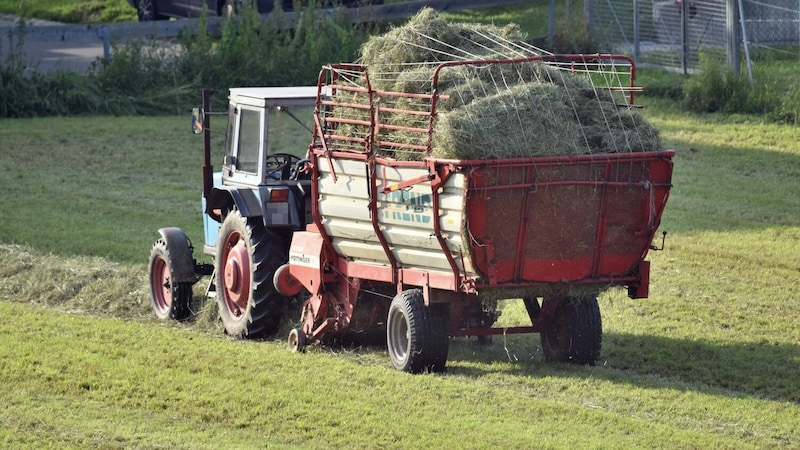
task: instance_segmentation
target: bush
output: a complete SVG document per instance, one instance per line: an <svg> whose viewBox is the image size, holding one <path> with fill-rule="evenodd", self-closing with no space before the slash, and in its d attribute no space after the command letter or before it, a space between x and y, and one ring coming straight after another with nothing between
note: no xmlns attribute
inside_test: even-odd
<svg viewBox="0 0 800 450"><path fill-rule="evenodd" d="M728 66L712 60L704 55L701 55L701 74L688 79L684 87L685 94L684 105L688 110L701 113L712 112L754 114L763 114L768 113L775 108L779 101L776 95L766 90L756 91L751 87L747 78L736 74Z"/></svg>
<svg viewBox="0 0 800 450"><path fill-rule="evenodd" d="M185 35L178 39L177 45L166 45L162 42L144 42L113 46L111 60L98 60L86 76L64 71L44 73L26 66L23 46L25 30L23 22L9 36L9 54L0 56L0 117L23 117L57 115L102 114L167 114L184 113L196 102L198 89L205 88L217 93L212 97L217 107L225 103L228 88L234 86L279 86L315 84L321 66L328 63L354 60L360 45L370 33L368 29L353 27L339 14L316 19L313 1L302 12L294 30L285 28L287 18L278 7L269 22L263 24L254 8L244 8L239 16L225 23L219 36L209 36L205 20L201 20L197 35Z"/></svg>

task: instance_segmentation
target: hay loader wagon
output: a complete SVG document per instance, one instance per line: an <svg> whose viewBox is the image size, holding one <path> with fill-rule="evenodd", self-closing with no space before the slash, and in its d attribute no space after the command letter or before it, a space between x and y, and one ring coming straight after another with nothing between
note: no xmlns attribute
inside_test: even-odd
<svg viewBox="0 0 800 450"><path fill-rule="evenodd" d="M314 342L374 332L384 336L393 367L412 373L445 371L450 339L467 335L486 339L497 334L540 333L544 357L550 361L593 364L599 357L603 335L597 294L613 286L624 286L632 299L648 297L650 265L645 258L652 245L671 188L672 150L558 154L559 141L550 143L556 150L549 156L472 159L438 159L433 146L438 104L449 99L437 91L438 78L451 69L549 62L584 69L590 65L624 67L631 80L616 92L632 103L634 70L629 58L612 55L556 55L515 60L464 61L440 64L426 93L389 92L373 88L366 67L350 64L325 66L316 87L303 89L232 89L226 154L222 170L213 183L206 150L205 184L206 252L216 258L213 266L195 263L190 242L178 229L163 229L151 255L150 273L154 308L162 318L180 318L191 295L191 286L201 275L215 273L208 293L215 296L226 332L240 337L268 336L277 332L281 313L291 297L303 299L300 325L289 333L288 346L297 352ZM311 144L304 159L269 153L265 110L287 108L310 99L314 106ZM495 328L497 299L520 299L529 315L531 325ZM245 158L246 124L257 129L252 158ZM253 110L253 121L241 112Z"/></svg>

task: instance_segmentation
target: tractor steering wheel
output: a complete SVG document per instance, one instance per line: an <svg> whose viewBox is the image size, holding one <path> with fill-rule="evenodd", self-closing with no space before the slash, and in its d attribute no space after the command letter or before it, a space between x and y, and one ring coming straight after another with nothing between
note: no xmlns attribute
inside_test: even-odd
<svg viewBox="0 0 800 450"><path fill-rule="evenodd" d="M265 165L266 177L270 177L277 180L288 180L291 175L291 168L302 158L288 153L273 153L265 157Z"/></svg>

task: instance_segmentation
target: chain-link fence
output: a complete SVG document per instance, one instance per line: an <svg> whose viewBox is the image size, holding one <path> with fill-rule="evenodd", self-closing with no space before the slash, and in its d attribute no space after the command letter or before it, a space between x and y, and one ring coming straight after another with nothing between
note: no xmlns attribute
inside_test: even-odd
<svg viewBox="0 0 800 450"><path fill-rule="evenodd" d="M752 60L767 54L800 62L800 0L584 0L583 9L589 34L593 42L598 43L602 50L624 53L632 56L640 67L655 67L672 71L695 72L699 69L700 55L731 65L734 70L746 63L749 70Z"/></svg>

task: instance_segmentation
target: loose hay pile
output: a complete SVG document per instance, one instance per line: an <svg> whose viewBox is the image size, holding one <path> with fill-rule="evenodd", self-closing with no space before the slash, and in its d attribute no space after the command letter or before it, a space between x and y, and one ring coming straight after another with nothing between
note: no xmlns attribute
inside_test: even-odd
<svg viewBox="0 0 800 450"><path fill-rule="evenodd" d="M451 159L480 159L597 153L613 153L660 150L659 133L633 109L616 105L626 103L620 93L612 94L609 84L627 86L614 71L604 71L604 62L594 61L588 64L597 69L591 77L585 71L573 73L574 68L555 62L536 62L509 64L481 64L447 67L440 72L436 93L442 96L437 106L432 143L432 156ZM524 58L543 54L542 50L525 43L524 36L516 26L497 27L484 25L449 23L432 9L424 9L404 25L370 39L361 49L361 62L367 69L371 88L376 91L432 94L434 69L442 62L453 61ZM394 142L406 146L427 146L427 132L398 130L391 126L428 129L428 116L382 111L378 120L389 127L378 127L375 142ZM379 95L374 100L383 108L430 112L431 102L425 99ZM378 144L379 154L400 159L421 160L424 156L423 152ZM367 130L356 125L342 124L339 133L367 140ZM370 120L366 110L339 110L332 113L348 119ZM360 96L355 102L366 102L366 96Z"/></svg>
<svg viewBox="0 0 800 450"><path fill-rule="evenodd" d="M38 305L70 313L109 316L125 320L156 321L151 306L146 264L132 266L118 264L99 257L47 255L36 253L26 248L14 245L0 245L0 278L3 282L0 286L0 301L9 301ZM202 332L219 334L218 316L215 302L205 302L201 296L195 296L191 305L194 315L191 320L183 323L172 323L172 325L189 327Z"/></svg>

